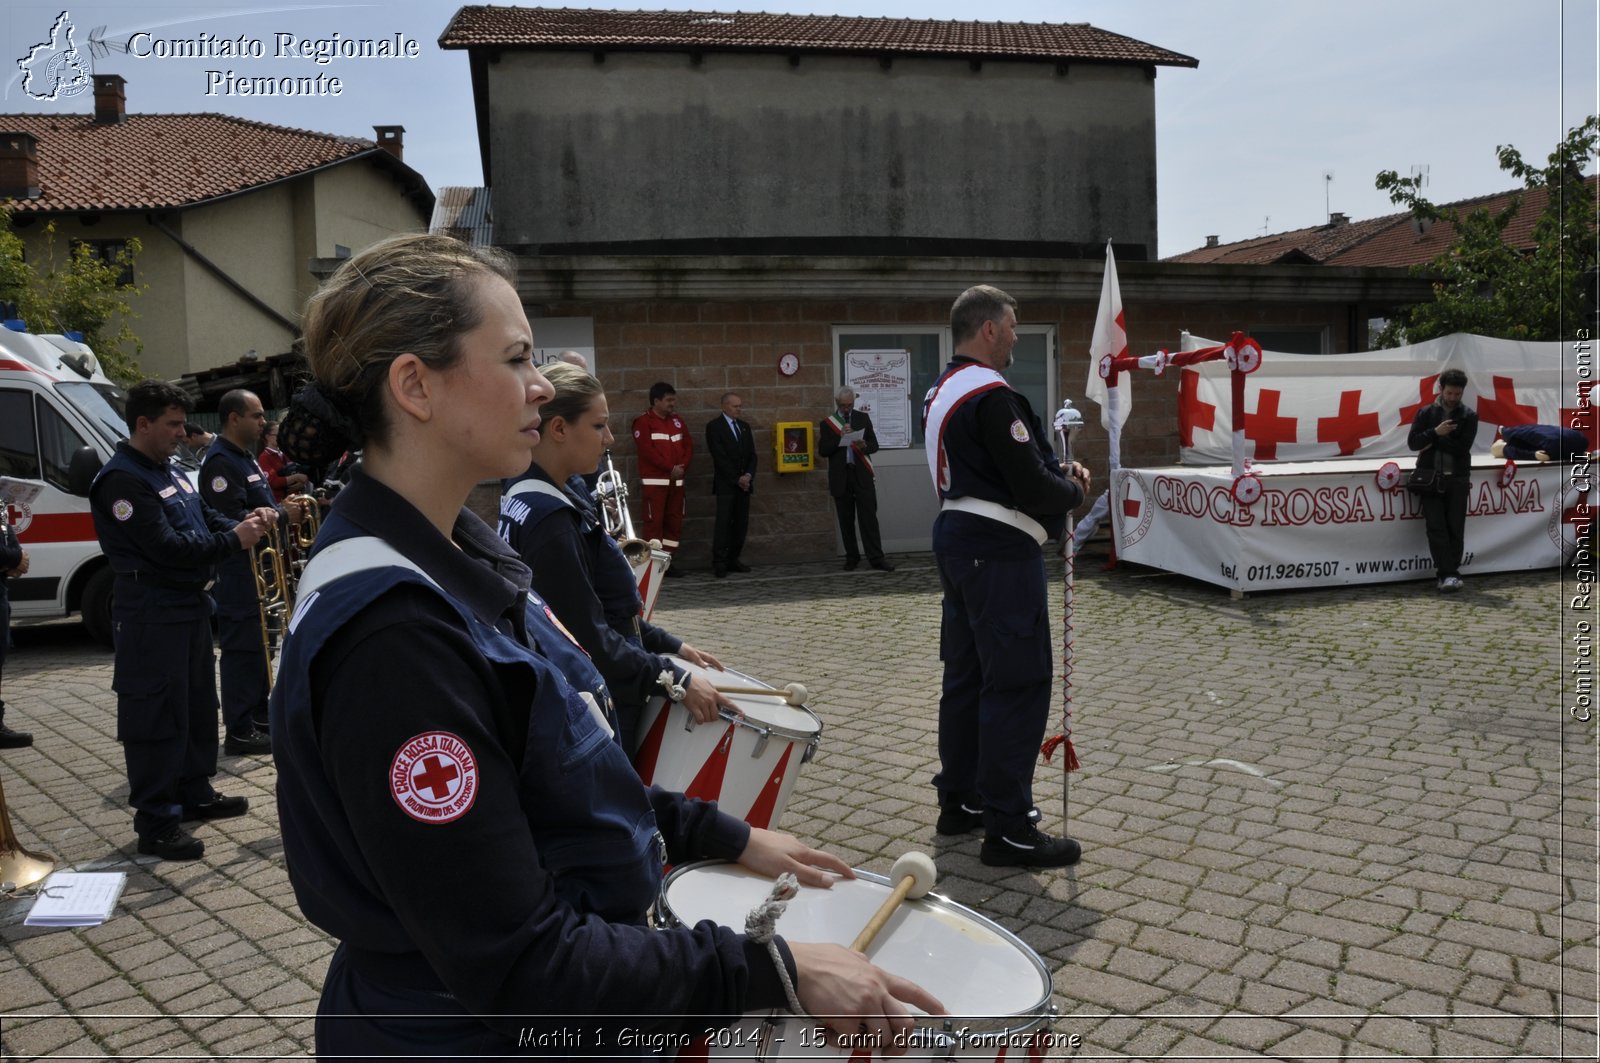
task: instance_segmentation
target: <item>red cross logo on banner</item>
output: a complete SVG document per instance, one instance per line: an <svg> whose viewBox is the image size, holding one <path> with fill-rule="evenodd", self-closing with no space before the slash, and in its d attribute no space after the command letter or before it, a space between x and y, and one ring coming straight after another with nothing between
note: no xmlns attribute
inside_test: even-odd
<svg viewBox="0 0 1600 1063"><path fill-rule="evenodd" d="M1590 381L1579 385L1577 391L1580 398L1580 405L1576 407L1560 407L1559 414L1561 427L1572 429L1581 433L1586 437L1589 451L1600 450L1600 419L1593 405L1596 400L1594 388L1596 382Z"/></svg>
<svg viewBox="0 0 1600 1063"><path fill-rule="evenodd" d="M1491 397L1478 396L1478 415L1482 421L1499 426L1530 424L1537 423L1537 407L1530 405L1518 404L1515 400L1515 382L1511 377L1493 376L1492 383L1495 394Z"/></svg>
<svg viewBox="0 0 1600 1063"><path fill-rule="evenodd" d="M1361 390L1352 390L1341 393L1338 413L1332 418L1319 418L1317 422L1317 438L1319 442L1336 442L1339 446L1339 453L1343 456L1354 454L1361 444L1362 438L1379 436L1380 432L1377 413L1359 413Z"/></svg>
<svg viewBox="0 0 1600 1063"><path fill-rule="evenodd" d="M1434 401L1435 393L1435 384L1438 378L1438 373L1419 379L1419 402L1402 407L1399 412L1399 420L1401 424L1409 426L1420 411Z"/></svg>
<svg viewBox="0 0 1600 1063"><path fill-rule="evenodd" d="M1194 429L1214 430L1216 406L1198 399L1199 372L1186 368L1181 374L1178 402L1180 445L1187 447L1194 447Z"/></svg>
<svg viewBox="0 0 1600 1063"><path fill-rule="evenodd" d="M478 788L478 767L473 753L457 735L436 730L419 735L404 744L394 757L389 773L390 793L403 811L412 818L427 824L444 824L459 818L473 806Z"/></svg>
<svg viewBox="0 0 1600 1063"><path fill-rule="evenodd" d="M1249 414L1243 434L1255 443L1255 457L1261 460L1275 460L1277 444L1297 442L1297 418L1279 416L1278 411L1282 392L1277 390L1264 388L1259 392L1257 409Z"/></svg>

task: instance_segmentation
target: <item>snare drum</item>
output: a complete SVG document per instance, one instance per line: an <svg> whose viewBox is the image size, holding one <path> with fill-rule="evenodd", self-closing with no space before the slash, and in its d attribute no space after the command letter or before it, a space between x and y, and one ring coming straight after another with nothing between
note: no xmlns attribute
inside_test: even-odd
<svg viewBox="0 0 1600 1063"><path fill-rule="evenodd" d="M641 617L647 621L651 619L665 573L672 561L672 555L665 551L652 546L647 555L636 563L630 563L638 588L641 605Z"/></svg>
<svg viewBox="0 0 1600 1063"><path fill-rule="evenodd" d="M808 707L788 705L779 691L773 695L728 695L745 715L742 719L726 714L712 723L696 724L686 708L659 695L646 703L640 722L633 762L643 782L719 803L720 809L757 827L770 828L778 822L795 786L801 766L813 758L824 725ZM733 670L718 672L672 657L674 663L714 685L768 687L765 683Z"/></svg>
<svg viewBox="0 0 1600 1063"><path fill-rule="evenodd" d="M1045 1058L1053 1015L1051 978L1038 954L1000 925L935 893L902 903L865 954L877 966L918 983L945 1004L950 1016L917 1018L904 1059L1024 1060ZM655 910L658 926L692 926L702 920L742 928L746 914L767 898L772 882L732 863L704 862L679 867L667 877ZM778 933L790 941L849 944L893 890L886 877L857 870L857 879L836 881L831 889L801 888L777 923ZM795 1057L860 1058L864 1047L880 1058L876 1045L837 1049L816 1032L816 1020L782 1010L747 1014L729 1029L709 1031L683 1055L772 1059Z"/></svg>

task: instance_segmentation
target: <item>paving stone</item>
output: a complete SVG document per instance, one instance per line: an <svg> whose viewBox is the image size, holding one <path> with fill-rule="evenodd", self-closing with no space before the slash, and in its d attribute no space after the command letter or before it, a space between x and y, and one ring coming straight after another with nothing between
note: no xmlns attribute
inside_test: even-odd
<svg viewBox="0 0 1600 1063"><path fill-rule="evenodd" d="M1469 693L1417 676L1412 662L1438 640L1414 633L1414 585L1259 595L1235 603L1189 580L1079 569L1076 739L1085 769L1070 780L1072 832L1087 844L1083 864L1063 872L990 869L976 861L978 838L933 835L937 581L929 558L909 557L892 578L841 585L835 564L770 563L736 587L696 573L669 588L657 621L748 672L806 681L829 722L820 756L803 771L783 824L861 867L883 870L907 847L935 853L943 892L1016 932L1053 970L1062 1031L1084 1036L1077 1053L1053 1047L1050 1058L1118 1053L1136 1059L1255 1054L1281 1059L1409 1053L1507 1058L1593 1046L1593 1031L1540 1019L1561 1003L1571 1015L1594 1012L1593 808L1570 795L1592 793L1592 750L1567 750L1539 707L1559 701L1559 675L1524 663L1560 589L1558 571L1474 578L1471 592L1497 607L1462 611L1454 634L1488 664ZM26 721L41 737L27 772L5 779L11 814L24 837L46 837L65 860L118 860L131 874L117 917L98 929L44 934L20 926L20 904L0 901L0 998L26 1008L97 1006L106 1019L6 1022L5 1052L300 1057L312 1050L312 1019L316 999L334 942L303 920L287 884L272 798L276 769L267 759L224 760L220 788L252 798L249 816L208 827L206 858L188 865L133 859L107 655L55 626L26 630L7 666L7 694L44 708ZM1162 669L1125 650L1154 629L1221 648ZM1059 767L1040 767L1035 796L1053 827L1062 811ZM1222 758L1257 766L1279 784L1189 761ZM841 642L836 618L849 601L848 636Z"/></svg>

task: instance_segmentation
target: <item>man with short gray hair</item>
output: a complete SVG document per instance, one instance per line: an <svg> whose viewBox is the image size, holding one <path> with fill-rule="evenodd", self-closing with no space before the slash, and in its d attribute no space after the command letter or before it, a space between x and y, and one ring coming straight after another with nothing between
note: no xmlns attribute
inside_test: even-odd
<svg viewBox="0 0 1600 1063"><path fill-rule="evenodd" d="M884 556L877 517L875 474L869 456L880 448L869 414L855 410L855 392L845 385L836 392L836 412L820 422L817 447L819 457L827 459L829 492L834 501L846 557L843 568L853 570L859 566L861 554L857 544L856 525L859 520L861 543L871 566L882 571L893 571L894 567Z"/></svg>
<svg viewBox="0 0 1600 1063"><path fill-rule="evenodd" d="M936 828L941 835L984 830L979 856L985 865L1051 868L1076 864L1082 852L1078 842L1039 831L1032 795L1033 770L1048 719L1053 670L1043 543L1062 534L1067 514L1084 500L1089 484L1088 472L1076 463L1061 462L1052 451L1043 426L1026 399L1000 375L1013 363L1017 301L997 288L979 284L957 298L950 312L954 357L926 397L924 423L930 472L942 506L933 528L933 548L943 590L940 655L944 665L939 714L940 773L933 778L941 809Z"/></svg>

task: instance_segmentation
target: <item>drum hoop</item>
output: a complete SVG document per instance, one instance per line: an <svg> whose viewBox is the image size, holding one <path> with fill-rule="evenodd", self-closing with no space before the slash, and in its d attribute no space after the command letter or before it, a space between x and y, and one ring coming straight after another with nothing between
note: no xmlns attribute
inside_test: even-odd
<svg viewBox="0 0 1600 1063"><path fill-rule="evenodd" d="M938 1032L953 1026L973 1033L977 1042L996 1041L1025 1033L1052 1020L1053 979L1038 953L1019 937L995 921L939 893L931 892L918 900L906 904L929 903L929 907L968 917L984 925L1024 955L1039 975L1044 991L1043 997L1025 1009L1007 1016L913 1016L913 1026ZM722 860L703 860L677 866L662 880L655 908L655 924L658 929L680 928L686 925L671 908L667 898L670 886L678 877L694 870L717 866L726 866L734 862ZM856 878L888 887L892 885L886 875L856 870ZM1018 1020L1028 1020L1016 1025L1011 1025Z"/></svg>
<svg viewBox="0 0 1600 1063"><path fill-rule="evenodd" d="M805 743L819 741L824 728L824 723L818 714L805 705L792 706L788 708L800 710L816 722L816 729L812 731L801 731L738 715L725 708L719 708L719 716L722 721L762 732L770 736L782 738L795 743Z"/></svg>

